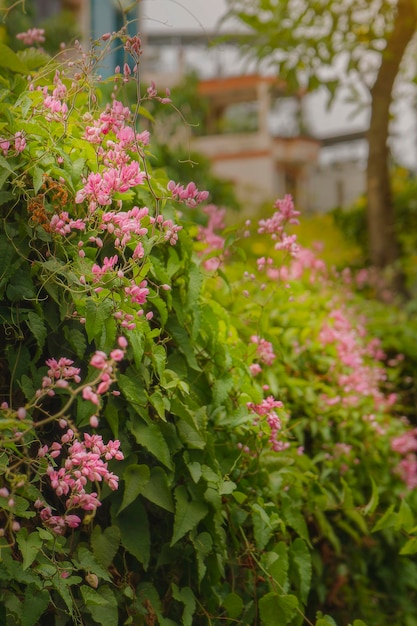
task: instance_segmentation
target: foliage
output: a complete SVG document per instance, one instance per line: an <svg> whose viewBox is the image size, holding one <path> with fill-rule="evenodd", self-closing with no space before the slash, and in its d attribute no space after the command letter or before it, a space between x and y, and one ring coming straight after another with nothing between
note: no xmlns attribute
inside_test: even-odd
<svg viewBox="0 0 417 626"><path fill-rule="evenodd" d="M61 10L51 17L47 19L40 19L37 10L36 4L31 0L26 0L23 2L16 2L12 0L3 0L1 8L3 21L0 37L0 41L4 42L14 50L24 50L26 45L16 38L16 35L32 28L34 24L44 31L45 36L44 47L47 52L52 55L59 51L62 42L69 44L81 37L80 30L75 18L74 13L68 10Z"/></svg>
<svg viewBox="0 0 417 626"><path fill-rule="evenodd" d="M101 105L93 80L94 58L74 49L70 63L44 62L35 49L16 54L6 47L2 56L0 238L1 341L5 348L0 364L1 620L11 626L43 624L159 624L163 626L232 623L332 626L392 623L409 626L416 623L415 523L417 471L415 430L396 415L394 391L401 357L394 355L386 362L379 343L368 335L359 300L349 287L349 273L332 275L310 250L299 248L288 227L297 223L297 213L289 196L276 202L272 218L224 229L224 211L207 202L207 191L170 181L163 168L154 168L142 100L129 109L119 99L126 81L138 79L128 66L114 76L114 100ZM140 37L128 38L118 34L135 63L141 54ZM146 96L170 107L170 99L151 86ZM401 549L402 571L391 565Z"/></svg>
<svg viewBox="0 0 417 626"><path fill-rule="evenodd" d="M414 293L413 284L416 278L413 271L414 259L414 253L417 243L416 238L415 223L417 207L416 200L417 183L415 177L402 168L397 168L392 174L393 202L395 214L395 230L400 245L401 259L407 271L411 292ZM335 223L349 241L360 247L365 263L369 261L368 243L366 236L366 208L367 204L366 197L362 197L348 210L337 209L332 212Z"/></svg>

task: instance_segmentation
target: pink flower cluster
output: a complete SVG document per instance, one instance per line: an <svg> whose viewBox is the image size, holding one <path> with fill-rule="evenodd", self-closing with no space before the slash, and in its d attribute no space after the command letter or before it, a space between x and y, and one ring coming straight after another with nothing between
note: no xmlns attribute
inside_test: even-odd
<svg viewBox="0 0 417 626"><path fill-rule="evenodd" d="M333 309L328 316L333 322L324 324L320 332L319 338L323 345L334 345L336 350L338 359L334 363L330 371L331 375L336 377L336 381L343 394L342 404L356 406L363 396L371 397L378 408L395 402L395 397L386 398L380 388L381 383L386 379L386 373L383 367L368 362L367 358L384 357L383 353L380 349L380 345L374 339L369 345L364 344L365 329L360 323L354 327L345 312L341 309ZM333 398L323 398L327 405L333 404Z"/></svg>
<svg viewBox="0 0 417 626"><path fill-rule="evenodd" d="M297 254L294 258L291 259L291 263L287 266L284 266L278 270L280 280L285 281L298 280L303 276L306 271L310 272L310 279L312 283L316 281L320 278L326 278L327 274L327 270L325 262L317 256L317 254L312 250L298 245ZM267 273L272 278L273 269Z"/></svg>
<svg viewBox="0 0 417 626"><path fill-rule="evenodd" d="M139 60L139 57L142 53L142 43L139 34L128 38L125 43L124 47L127 52L137 61Z"/></svg>
<svg viewBox="0 0 417 626"><path fill-rule="evenodd" d="M58 361L55 358L47 359L46 364L49 368L47 372L47 376L43 376L41 389L36 392L37 397L39 397L45 393L50 396L54 396L55 392L54 388L66 388L69 386L69 382L72 381L79 385L81 380L79 368L73 367L73 361L62 356Z"/></svg>
<svg viewBox="0 0 417 626"><path fill-rule="evenodd" d="M178 240L178 234L182 229L183 227L174 223L171 219L166 219L160 214L156 217L150 217L150 223L156 226L160 229L163 234L163 240L168 241L172 246L176 244Z"/></svg>
<svg viewBox="0 0 417 626"><path fill-rule="evenodd" d="M123 250L132 239L132 236L141 237L148 233L148 228L143 225L143 219L148 217L149 211L146 207L141 208L133 207L130 211L110 212L104 213L100 227L104 231L113 234L115 238L114 246L118 249ZM133 254L133 259L139 259L143 257L144 253L143 244L139 241L136 245Z"/></svg>
<svg viewBox="0 0 417 626"><path fill-rule="evenodd" d="M130 301L134 304L142 305L146 302L149 291L147 287L147 281L145 280L138 285L132 285L128 287L125 287L125 291L126 295L130 297Z"/></svg>
<svg viewBox="0 0 417 626"><path fill-rule="evenodd" d="M143 184L147 174L139 169L139 162L133 161L129 164L122 165L119 167L111 167L100 173L91 172L84 181L84 187L78 191L75 198L75 202L79 204L88 199L90 211L95 211L98 206L102 206L111 205L114 194L128 191L131 188Z"/></svg>
<svg viewBox="0 0 417 626"><path fill-rule="evenodd" d="M16 154L21 153L26 147L26 139L22 131L17 131L14 136L14 149ZM7 156L11 145L10 141L4 138L0 138L0 150L2 151L4 156Z"/></svg>
<svg viewBox="0 0 417 626"><path fill-rule="evenodd" d="M26 45L31 46L37 43L45 43L45 33L44 29L40 28L31 28L24 32L18 33L16 36L17 39L21 41Z"/></svg>
<svg viewBox="0 0 417 626"><path fill-rule="evenodd" d="M279 199L275 202L274 206L277 210L272 217L265 220L260 220L258 231L261 234L266 233L271 234L272 240L276 241L275 246L275 250L284 250L289 252L291 256L296 256L298 251L298 247L296 243L296 235L288 235L284 232L287 225L296 225L299 223L298 218L300 212L295 210L293 200L291 196L287 194L283 199Z"/></svg>
<svg viewBox="0 0 417 626"><path fill-rule="evenodd" d="M100 371L99 378L97 385L88 385L83 388L82 393L83 399L91 402L98 407L100 403L100 396L107 392L112 384L115 380L115 370L114 366L116 362L120 362L124 357L125 352L127 345L127 340L123 337L118 337L118 343L119 347L111 351L109 357L102 351L96 351L90 361L90 365Z"/></svg>
<svg viewBox="0 0 417 626"><path fill-rule="evenodd" d="M66 100L68 95L67 88L62 81L60 76L60 72L56 71L54 78L54 83L55 87L50 95L47 86L46 86L41 89L44 97L43 106L50 112L45 116L49 120L61 121L67 119L68 107Z"/></svg>
<svg viewBox="0 0 417 626"><path fill-rule="evenodd" d="M391 440L391 449L403 456L396 469L396 472L404 482L409 490L415 489L417 485L417 428L414 428L407 431Z"/></svg>
<svg viewBox="0 0 417 626"><path fill-rule="evenodd" d="M120 443L117 439L104 444L101 436L85 433L83 442L77 439L72 429L68 429L61 439L61 443L55 442L49 448L45 446L38 451L41 457L48 455L52 459L58 458L66 446L66 455L59 469L50 463L47 468L47 473L51 486L59 498L64 497L66 513L62 515L54 515L50 506L39 500L34 504L40 511L40 517L44 524L57 534L62 534L69 528L77 528L81 522L81 518L77 515L68 512L78 509L94 512L101 504L97 492L89 490L88 483L106 482L112 490L118 489L118 477L109 471L107 462L112 459L121 460L125 457L120 450Z"/></svg>
<svg viewBox="0 0 417 626"><path fill-rule="evenodd" d="M275 353L274 353L272 344L268 341L263 338L261 338L256 335L251 335L251 342L257 346L256 353L261 362L268 366L272 365L276 357Z"/></svg>
<svg viewBox="0 0 417 626"><path fill-rule="evenodd" d="M93 143L100 143L103 137L112 131L116 134L126 126L131 120L131 115L129 107L125 106L120 101L115 100L110 104L108 104L97 120L93 120L90 118L93 122L93 126L86 125L86 139Z"/></svg>
<svg viewBox="0 0 417 626"><path fill-rule="evenodd" d="M246 405L249 411L257 416L254 420L254 425L262 425L265 421L269 429L270 433L269 438L269 442L273 451L280 452L288 448L290 444L279 439L279 435L282 429L282 423L280 418L277 414L275 409L283 409L283 404L281 401L275 400L273 396L270 396L263 400L259 405L251 402ZM260 436L262 436L262 432L260 430ZM264 420L261 422L261 417Z"/></svg>
<svg viewBox="0 0 417 626"><path fill-rule="evenodd" d="M119 260L117 255L110 257L104 257L102 266L98 265L97 263L93 264L91 271L92 271L94 277L94 281L97 282L104 277L107 272L111 272L117 264Z"/></svg>
<svg viewBox="0 0 417 626"><path fill-rule="evenodd" d="M168 189L171 193L173 198L180 202L183 202L187 207L194 208L207 199L209 195L209 191L199 191L196 186L194 182L191 182L185 187L171 180L167 186Z"/></svg>
<svg viewBox="0 0 417 626"><path fill-rule="evenodd" d="M137 152L137 147L146 145L149 141L149 131L138 134L130 125L131 121L130 109L115 99L100 115L96 121L88 114L92 124L86 126L85 137L91 144L98 144L97 153L98 160L103 169L99 172L91 172L84 181L84 186L76 193L76 203L81 203L87 200L91 211L95 211L98 206L107 206L111 204L116 193L123 193L136 186L143 184L147 177L146 173L140 170L138 161L132 159L128 151ZM107 137L109 133L114 133L115 140Z"/></svg>
<svg viewBox="0 0 417 626"><path fill-rule="evenodd" d="M63 236L71 234L72 230L84 231L86 227L85 222L81 219L74 220L70 218L68 212L65 211L58 214L53 215L50 221L50 227L51 231Z"/></svg>
<svg viewBox="0 0 417 626"><path fill-rule="evenodd" d="M209 271L216 271L221 264L225 241L222 236L215 232L224 228L225 209L219 209L215 204L210 204L203 208L203 211L209 218L206 226L199 226L197 237L197 239L205 244L204 255L210 255L204 262L204 267ZM222 253L213 257L211 255L217 251Z"/></svg>

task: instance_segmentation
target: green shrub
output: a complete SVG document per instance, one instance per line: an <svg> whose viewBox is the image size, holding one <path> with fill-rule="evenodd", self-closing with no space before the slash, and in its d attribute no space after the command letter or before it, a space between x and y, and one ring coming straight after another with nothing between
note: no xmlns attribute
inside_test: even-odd
<svg viewBox="0 0 417 626"><path fill-rule="evenodd" d="M393 623L406 626L417 624L415 548L415 432L396 413L394 396L399 360L395 354L385 365L379 344L369 336L357 299L346 282L348 274L333 276L312 252L298 247L286 228L298 218L289 196L276 203L272 217L252 225L223 229L223 211L207 203L207 192L170 181L163 168L153 169L148 131L143 130L143 98L130 109L119 100L130 71L115 76L114 101L102 107L90 72L95 59L73 51L71 61L56 65L34 50L16 54L4 47L1 103L0 280L1 343L5 348L0 363L0 528L0 616L7 625L121 624L200 625L224 623L325 626ZM139 61L141 40L120 36L133 61ZM170 100L150 88L145 96L168 106ZM390 565L401 549L402 572Z"/></svg>

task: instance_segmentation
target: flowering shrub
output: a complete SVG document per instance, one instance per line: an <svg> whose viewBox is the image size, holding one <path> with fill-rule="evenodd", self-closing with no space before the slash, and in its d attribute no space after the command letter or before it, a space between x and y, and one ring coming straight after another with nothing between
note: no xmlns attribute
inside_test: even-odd
<svg viewBox="0 0 417 626"><path fill-rule="evenodd" d="M186 624L234 623L332 626L334 614L341 624L381 623L381 618L409 626L416 607L407 606L407 623L399 616L403 607L389 595L394 587L403 603L407 586L416 589L417 570L409 559L404 576L377 571L383 550L414 553L414 429L394 415L388 362L356 312L354 295L346 284L339 287L313 252L300 248L290 228L299 220L290 196L276 202L273 215L257 224L222 230L226 212L209 204L202 207L197 227L193 215L209 198L208 190L170 180L163 170L152 166L151 135L144 124L143 102L152 98L169 107L170 95L160 96L154 84L142 95L136 72L141 52L140 37L128 38L123 31L118 35L133 63L115 71L113 99L99 105L101 94L93 80L95 57L76 48L68 61L37 65L40 56L28 52L0 58L4 71L3 106L0 110L1 133L0 250L1 341L5 348L1 361L0 568L1 619L9 624ZM123 86L136 80L139 101L131 108L122 102ZM105 34L102 41L108 45L116 35ZM393 529L407 533L404 541Z"/></svg>

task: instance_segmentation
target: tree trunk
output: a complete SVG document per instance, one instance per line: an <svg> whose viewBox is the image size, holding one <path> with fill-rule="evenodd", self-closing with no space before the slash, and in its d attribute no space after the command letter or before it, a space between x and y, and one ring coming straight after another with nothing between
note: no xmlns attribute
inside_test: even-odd
<svg viewBox="0 0 417 626"><path fill-rule="evenodd" d="M387 40L387 45L382 55L382 61L374 84L371 90L371 117L368 135L369 151L367 170L368 222L369 251L371 264L381 270L393 265L395 275L392 286L402 292L404 283L401 271L395 265L399 258L399 249L395 231L393 202L392 204L389 164L389 149L387 144L389 133L390 111L393 87L406 49L417 29L417 8L413 0L398 0L397 13L393 29Z"/></svg>

